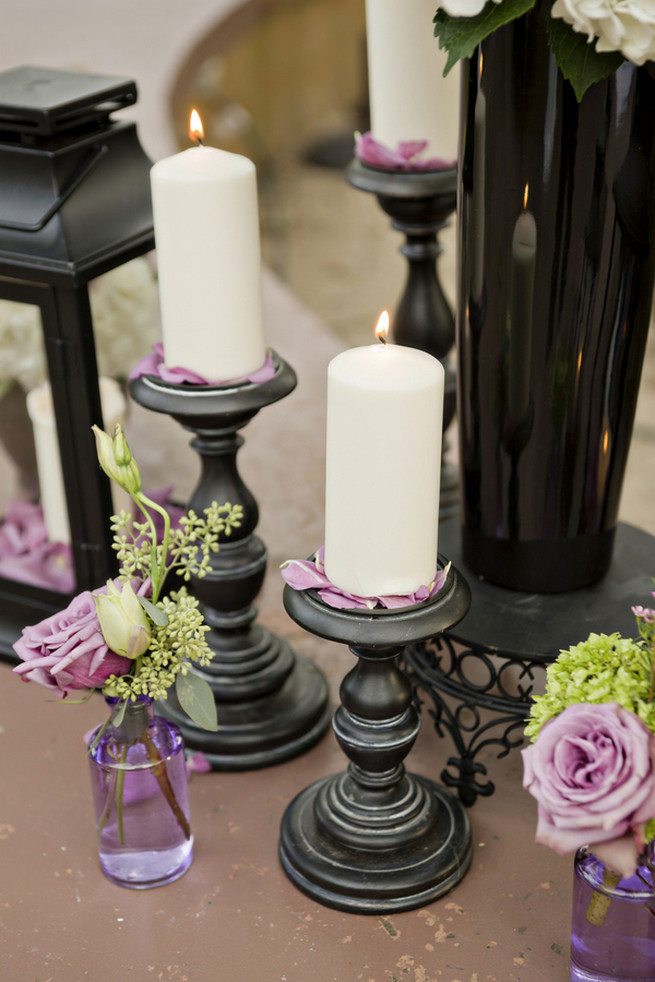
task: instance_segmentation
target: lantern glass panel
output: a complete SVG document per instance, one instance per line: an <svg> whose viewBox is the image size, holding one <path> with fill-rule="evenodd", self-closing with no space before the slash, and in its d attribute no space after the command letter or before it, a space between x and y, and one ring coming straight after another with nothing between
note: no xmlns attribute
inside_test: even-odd
<svg viewBox="0 0 655 982"><path fill-rule="evenodd" d="M0 506L0 577L66 594L75 591L74 564L70 546L71 536L62 465L39 305L0 298ZM138 257L92 280L88 286L104 428L111 433L118 422L129 432L127 385L128 375L140 358L151 350L157 319L157 291L153 265L147 257ZM128 496L112 485L112 505L114 512L133 509Z"/></svg>
<svg viewBox="0 0 655 982"><path fill-rule="evenodd" d="M62 477L51 400L40 309L37 305L0 299L0 495L0 577L66 594L74 590L75 582ZM40 481L36 447L38 441L42 461L41 472L43 477L43 463L47 466L47 494ZM44 498L48 498L50 527L45 523ZM29 416L38 410L40 417L38 428Z"/></svg>

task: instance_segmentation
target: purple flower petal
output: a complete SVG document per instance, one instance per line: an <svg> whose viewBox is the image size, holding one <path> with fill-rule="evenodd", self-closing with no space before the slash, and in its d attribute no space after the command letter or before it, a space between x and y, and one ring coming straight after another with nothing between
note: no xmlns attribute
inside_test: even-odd
<svg viewBox="0 0 655 982"><path fill-rule="evenodd" d="M329 580L324 571L324 545L317 550L313 560L290 560L281 565L282 577L289 586L299 591L312 589L317 590L322 600L328 605L338 609L374 609L377 605L389 609L403 608L422 602L436 595L445 584L450 567L450 563L442 570L438 570L431 584L419 587L415 592L409 594L368 597L357 596L340 589Z"/></svg>
<svg viewBox="0 0 655 982"><path fill-rule="evenodd" d="M318 589L330 586L330 582L324 573L320 572L312 561L290 560L281 567L283 580L292 588L301 591L311 589Z"/></svg>
<svg viewBox="0 0 655 982"><path fill-rule="evenodd" d="M129 379L135 379L144 375L152 375L164 381L177 385L182 384L220 386L233 385L245 382L260 384L273 378L275 374L275 368L270 350L263 365L248 375L235 379L212 380L190 369L178 366L165 366L164 361L164 351L162 342L154 342L152 352L143 357L132 370L129 375Z"/></svg>
<svg viewBox="0 0 655 982"><path fill-rule="evenodd" d="M373 609L376 605L374 600L355 597L349 594L337 591L333 586L328 589L319 591L319 595L326 604L336 609Z"/></svg>
<svg viewBox="0 0 655 982"><path fill-rule="evenodd" d="M196 751L187 755L186 763L187 765L187 772L203 773L207 773L212 770L211 765L207 758L202 751Z"/></svg>
<svg viewBox="0 0 655 982"><path fill-rule="evenodd" d="M400 141L398 144L398 153L409 162L414 157L420 154L424 150L427 145L427 140L422 140L420 141Z"/></svg>
<svg viewBox="0 0 655 982"><path fill-rule="evenodd" d="M438 158L421 158L420 155L427 145L427 140L400 141L395 151L374 138L370 132L363 133L355 133L355 154L361 161L369 166L390 170L415 171L435 171L451 169L456 166L457 161Z"/></svg>
<svg viewBox="0 0 655 982"><path fill-rule="evenodd" d="M415 593L410 595L392 595L376 598L380 606L381 606L387 609L396 609L413 605L417 602ZM427 597L427 588L425 594L425 600Z"/></svg>
<svg viewBox="0 0 655 982"><path fill-rule="evenodd" d="M649 608L645 608L640 605L631 606L631 611L636 617L641 618L647 623L655 623L655 610Z"/></svg>

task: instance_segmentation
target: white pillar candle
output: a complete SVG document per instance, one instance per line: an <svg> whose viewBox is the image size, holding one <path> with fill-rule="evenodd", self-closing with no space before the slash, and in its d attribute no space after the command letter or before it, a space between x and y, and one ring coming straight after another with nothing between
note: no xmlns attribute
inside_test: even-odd
<svg viewBox="0 0 655 982"><path fill-rule="evenodd" d="M70 527L51 388L47 382L29 391L26 401L33 429L40 489L40 500L49 541L71 543ZM126 401L118 383L109 378L100 378L99 385L103 418L107 431L111 432L118 423L124 424ZM125 493L118 489L119 493L114 500L114 508L126 507ZM90 434L90 446L94 445Z"/></svg>
<svg viewBox="0 0 655 982"><path fill-rule="evenodd" d="M247 157L200 144L157 162L150 171L165 364L193 370L211 381L223 381L244 376L262 367L267 355L262 319L260 239L255 165Z"/></svg>
<svg viewBox="0 0 655 982"><path fill-rule="evenodd" d="M459 123L459 72L454 69L444 78L443 73L446 57L433 33L433 20L436 9L435 0L366 0L367 44L371 133L375 139L392 149L401 141L428 140L428 145L422 156L437 157L450 161L456 160Z"/></svg>
<svg viewBox="0 0 655 982"><path fill-rule="evenodd" d="M340 589L363 597L410 593L431 582L437 569L438 519L444 385L444 369L437 359L423 351L403 346L379 343L342 352L328 366L325 534L325 571L329 579Z"/></svg>

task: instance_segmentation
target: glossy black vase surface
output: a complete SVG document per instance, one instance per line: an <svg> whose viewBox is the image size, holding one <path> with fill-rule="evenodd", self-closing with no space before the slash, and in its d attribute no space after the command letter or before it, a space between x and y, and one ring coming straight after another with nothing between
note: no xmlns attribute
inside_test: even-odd
<svg viewBox="0 0 655 982"><path fill-rule="evenodd" d="M462 477L462 545L465 562L472 572L506 588L545 593L574 589L600 580L609 566L650 318L655 256L655 68L651 62L640 68L626 62L606 80L591 85L580 103L556 66L547 43L547 10L541 2L532 11L486 38L462 73L462 138L458 207L461 271L457 319L459 428Z"/></svg>

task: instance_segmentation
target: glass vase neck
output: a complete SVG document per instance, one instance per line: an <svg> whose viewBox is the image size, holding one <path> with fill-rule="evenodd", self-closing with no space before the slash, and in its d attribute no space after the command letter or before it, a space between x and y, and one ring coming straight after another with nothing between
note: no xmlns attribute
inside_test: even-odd
<svg viewBox="0 0 655 982"><path fill-rule="evenodd" d="M112 697L104 697L112 711L109 722L109 727L115 739L120 742L129 742L137 739L146 731L154 716L154 700L146 696L140 696L134 701L126 701L122 717L119 716L122 700Z"/></svg>

